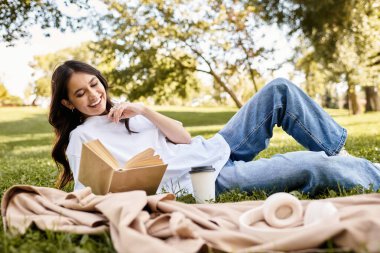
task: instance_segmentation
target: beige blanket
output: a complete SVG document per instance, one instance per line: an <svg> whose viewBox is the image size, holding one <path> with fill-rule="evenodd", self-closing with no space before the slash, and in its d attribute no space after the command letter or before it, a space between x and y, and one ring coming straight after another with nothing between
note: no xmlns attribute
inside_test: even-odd
<svg viewBox="0 0 380 253"><path fill-rule="evenodd" d="M74 233L86 233L90 234L109 231L115 248L118 252L190 252L205 251L207 247L228 252L283 251L291 251L316 248L324 242L331 238L337 246L360 251L365 249L371 252L380 252L380 194L359 195L348 197L327 199L336 207L339 217L339 222L334 224L321 222L302 233L294 233L290 232L282 237L274 239L266 238L261 234L241 232L239 228L239 218L244 213L254 208L260 208L264 201L251 201L235 203L205 204L193 205L176 202L175 197L171 194L148 196L142 191L135 191L109 194L105 196L94 195L89 188L73 193L67 193L56 189L30 186L14 186L6 191L3 197L1 205L1 212L5 229L12 233L23 233L33 224L43 230L63 231ZM255 223L253 227L275 231L263 221ZM311 201L301 201L303 207L305 208ZM303 230L302 223L298 228Z"/></svg>

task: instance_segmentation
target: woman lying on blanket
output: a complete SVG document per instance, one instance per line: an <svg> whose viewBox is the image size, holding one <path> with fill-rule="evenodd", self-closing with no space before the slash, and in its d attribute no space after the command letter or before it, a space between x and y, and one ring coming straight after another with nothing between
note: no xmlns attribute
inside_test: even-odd
<svg viewBox="0 0 380 253"><path fill-rule="evenodd" d="M168 166L160 185L159 190L163 188L172 192L178 192L177 186L189 193L193 193L188 170L194 166L211 165L216 169L215 174L216 194L236 188L249 192L255 189L270 191L298 190L313 195L328 188L336 189L339 187L347 189L359 185L369 187L371 183L377 190L380 186L380 166L367 160L351 156L342 152L347 136L346 130L339 125L319 106L298 87L286 79L276 79L267 84L241 108L217 134L208 140L200 136L192 138L180 122L167 117L139 103L126 102L114 105L107 94L108 83L99 71L90 65L77 61L67 61L56 69L52 77L52 97L48 122L55 128L56 142L52 151L52 156L61 170L57 184L60 189L74 178L74 191L84 187L78 179L78 175L82 143L98 138L122 165L132 156L151 146ZM252 160L256 155L268 146L275 125L280 126L291 136L308 150L275 155L268 159Z"/></svg>

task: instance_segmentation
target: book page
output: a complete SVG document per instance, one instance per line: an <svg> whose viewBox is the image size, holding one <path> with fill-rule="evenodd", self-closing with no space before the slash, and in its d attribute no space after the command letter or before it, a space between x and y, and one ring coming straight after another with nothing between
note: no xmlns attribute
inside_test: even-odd
<svg viewBox="0 0 380 253"><path fill-rule="evenodd" d="M141 167L145 167L151 165L151 166L156 165L160 165L164 164L162 160L160 159L159 155L154 155L154 151L151 147L139 153L133 157L128 161L124 167L126 169L136 168Z"/></svg>
<svg viewBox="0 0 380 253"><path fill-rule="evenodd" d="M96 140L88 142L83 145L85 145L93 152L99 156L112 167L117 170L120 166L118 162L106 148L97 138Z"/></svg>

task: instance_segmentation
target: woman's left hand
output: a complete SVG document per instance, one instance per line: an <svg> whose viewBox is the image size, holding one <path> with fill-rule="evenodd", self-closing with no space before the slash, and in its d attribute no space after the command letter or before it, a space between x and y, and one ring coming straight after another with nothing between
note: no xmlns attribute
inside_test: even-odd
<svg viewBox="0 0 380 253"><path fill-rule="evenodd" d="M144 104L140 103L135 103L124 102L117 104L111 108L109 113L108 114L108 118L115 123L120 121L121 119L130 118L143 113L145 111L145 107Z"/></svg>

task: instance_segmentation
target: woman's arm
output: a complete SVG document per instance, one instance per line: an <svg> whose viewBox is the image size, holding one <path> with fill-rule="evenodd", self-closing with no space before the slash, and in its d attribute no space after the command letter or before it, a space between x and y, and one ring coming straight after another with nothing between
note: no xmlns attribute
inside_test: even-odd
<svg viewBox="0 0 380 253"><path fill-rule="evenodd" d="M153 110L147 107L145 107L145 111L141 114L147 118L160 129L169 140L175 143L178 143L187 144L191 142L191 136L187 130L183 127L182 123L172 119Z"/></svg>
<svg viewBox="0 0 380 253"><path fill-rule="evenodd" d="M108 116L113 122L117 122L121 119L128 118L138 115L142 115L151 121L155 125L159 128L168 139L174 143L181 144L187 144L191 142L191 136L183 126L180 122L176 121L153 110L140 103L130 103L121 103L111 109Z"/></svg>

